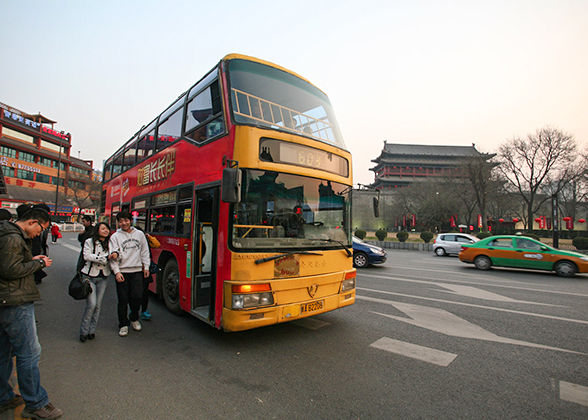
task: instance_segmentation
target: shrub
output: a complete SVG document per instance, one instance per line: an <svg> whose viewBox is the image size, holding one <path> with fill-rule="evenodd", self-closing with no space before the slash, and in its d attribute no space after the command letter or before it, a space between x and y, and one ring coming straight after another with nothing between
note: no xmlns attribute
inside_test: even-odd
<svg viewBox="0 0 588 420"><path fill-rule="evenodd" d="M401 231L397 233L396 236L398 238L399 242L406 242L409 236L408 232L404 231Z"/></svg>
<svg viewBox="0 0 588 420"><path fill-rule="evenodd" d="M380 229L376 231L375 234L379 241L384 241L388 234L386 230L382 229Z"/></svg>
<svg viewBox="0 0 588 420"><path fill-rule="evenodd" d="M577 237L572 240L573 247L574 246L578 250L588 250L588 238L586 237Z"/></svg>
<svg viewBox="0 0 588 420"><path fill-rule="evenodd" d="M362 240L366 237L367 233L366 231L361 229L357 229L354 234L355 234L355 236Z"/></svg>
<svg viewBox="0 0 588 420"><path fill-rule="evenodd" d="M540 239L539 235L532 233L523 233L522 237L523 236L529 237L538 241L540 241Z"/></svg>
<svg viewBox="0 0 588 420"><path fill-rule="evenodd" d="M483 239L492 236L492 234L488 232L481 232L476 235L478 239Z"/></svg>
<svg viewBox="0 0 588 420"><path fill-rule="evenodd" d="M432 240L434 236L432 232L428 231L425 231L420 234L420 238L426 243L428 243Z"/></svg>

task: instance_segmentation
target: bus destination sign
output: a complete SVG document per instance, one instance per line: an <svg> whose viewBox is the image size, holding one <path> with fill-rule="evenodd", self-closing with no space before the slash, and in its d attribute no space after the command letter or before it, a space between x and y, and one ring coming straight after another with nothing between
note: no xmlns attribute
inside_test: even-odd
<svg viewBox="0 0 588 420"><path fill-rule="evenodd" d="M298 144L272 139L261 139L260 144L260 159L263 161L288 164L326 171L340 175L345 177L349 175L349 165L347 159L329 152Z"/></svg>

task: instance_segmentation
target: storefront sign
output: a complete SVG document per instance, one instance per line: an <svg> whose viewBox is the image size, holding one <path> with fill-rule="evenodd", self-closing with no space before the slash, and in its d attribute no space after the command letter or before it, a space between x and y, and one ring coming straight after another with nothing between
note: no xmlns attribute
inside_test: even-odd
<svg viewBox="0 0 588 420"><path fill-rule="evenodd" d="M4 109L4 118L9 118L13 119L13 120L24 124L33 128L38 128L41 124L30 120L23 117L17 114L13 113L10 112Z"/></svg>
<svg viewBox="0 0 588 420"><path fill-rule="evenodd" d="M12 160L10 160L6 157L2 156L4 157L0 157L0 166L9 166L15 169L20 169L30 171L30 172L41 173L41 169L33 167L32 166L24 165Z"/></svg>
<svg viewBox="0 0 588 420"><path fill-rule="evenodd" d="M66 140L70 139L69 138L69 136L65 134L52 129L45 126L42 126L42 132L44 132L60 138Z"/></svg>

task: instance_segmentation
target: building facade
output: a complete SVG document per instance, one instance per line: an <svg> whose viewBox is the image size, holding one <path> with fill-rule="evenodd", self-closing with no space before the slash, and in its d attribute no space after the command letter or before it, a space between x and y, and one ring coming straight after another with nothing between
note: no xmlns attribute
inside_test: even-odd
<svg viewBox="0 0 588 420"><path fill-rule="evenodd" d="M93 194L91 186L93 174L91 161L85 161L71 156L71 134L56 130L54 126L56 122L40 114L29 114L0 102L0 166L2 170L2 178L0 182L0 208L4 208L16 215L16 209L19 205L45 203L50 207L55 220L62 221L71 220L79 214L94 215L96 206L92 199Z"/></svg>
<svg viewBox="0 0 588 420"><path fill-rule="evenodd" d="M459 166L461 161L469 157L483 157L487 160L492 158L495 154L482 154L475 149L475 145L469 146L449 146L402 144L389 144L384 140L384 147L379 157L371 161L377 165L369 170L375 172L375 180L371 187L381 190L392 190L399 187L405 187L415 183L433 179L444 179L459 176Z"/></svg>

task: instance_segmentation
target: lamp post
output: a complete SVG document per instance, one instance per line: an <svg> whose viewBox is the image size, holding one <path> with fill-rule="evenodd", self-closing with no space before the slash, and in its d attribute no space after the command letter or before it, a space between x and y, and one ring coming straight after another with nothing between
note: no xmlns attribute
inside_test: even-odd
<svg viewBox="0 0 588 420"><path fill-rule="evenodd" d="M55 206L54 211L56 217L57 215L58 200L59 186L59 179L61 163L61 152L62 146L60 143L59 148L58 168L56 186L55 202Z"/></svg>

